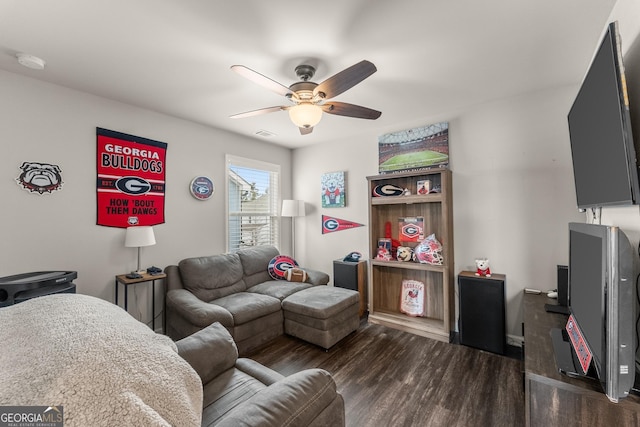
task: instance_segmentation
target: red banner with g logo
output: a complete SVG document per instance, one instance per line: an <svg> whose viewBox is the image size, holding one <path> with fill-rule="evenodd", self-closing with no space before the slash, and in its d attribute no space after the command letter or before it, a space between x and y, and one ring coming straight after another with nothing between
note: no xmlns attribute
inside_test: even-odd
<svg viewBox="0 0 640 427"><path fill-rule="evenodd" d="M165 191L166 143L104 129L97 128L97 225L125 228L136 225L151 226L164 223Z"/></svg>

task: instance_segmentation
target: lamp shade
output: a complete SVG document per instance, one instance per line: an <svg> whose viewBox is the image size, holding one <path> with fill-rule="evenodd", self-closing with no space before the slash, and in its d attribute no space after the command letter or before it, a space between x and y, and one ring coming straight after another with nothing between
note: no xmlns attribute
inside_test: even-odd
<svg viewBox="0 0 640 427"><path fill-rule="evenodd" d="M156 243L153 228L150 226L137 226L133 227L128 227L126 230L125 243L125 247L141 247L155 245Z"/></svg>
<svg viewBox="0 0 640 427"><path fill-rule="evenodd" d="M289 109L289 116L293 123L300 128L309 128L313 127L319 123L322 117L322 110L319 106L309 103L301 103Z"/></svg>
<svg viewBox="0 0 640 427"><path fill-rule="evenodd" d="M305 216L305 205L303 200L283 200L281 216L286 217L294 217Z"/></svg>

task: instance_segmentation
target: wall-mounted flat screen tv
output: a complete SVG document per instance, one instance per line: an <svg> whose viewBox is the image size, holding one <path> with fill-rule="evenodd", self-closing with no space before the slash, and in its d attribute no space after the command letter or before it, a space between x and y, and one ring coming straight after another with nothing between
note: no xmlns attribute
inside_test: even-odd
<svg viewBox="0 0 640 427"><path fill-rule="evenodd" d="M578 208L584 209L608 206L637 204L640 199L636 154L630 121L629 104L617 26L617 22L613 22L609 26L600 46L597 51L569 113L568 118L577 202Z"/></svg>

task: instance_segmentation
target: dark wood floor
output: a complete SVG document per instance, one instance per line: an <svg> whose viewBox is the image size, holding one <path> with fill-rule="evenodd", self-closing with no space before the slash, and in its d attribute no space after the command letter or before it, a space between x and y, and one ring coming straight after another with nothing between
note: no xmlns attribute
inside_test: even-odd
<svg viewBox="0 0 640 427"><path fill-rule="evenodd" d="M384 426L482 426L523 426L525 409L521 361L459 345L440 342L377 325L363 322L360 328L327 352L317 347L284 335L247 356L285 375L291 374L306 368L319 367L331 372L345 401L346 423L348 427L365 426L369 427Z"/></svg>

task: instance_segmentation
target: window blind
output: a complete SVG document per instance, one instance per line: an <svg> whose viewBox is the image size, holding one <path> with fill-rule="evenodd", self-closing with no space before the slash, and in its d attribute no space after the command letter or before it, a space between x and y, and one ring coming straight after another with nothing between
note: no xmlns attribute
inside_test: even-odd
<svg viewBox="0 0 640 427"><path fill-rule="evenodd" d="M271 244L279 248L279 224L278 207L280 203L280 165L234 156L226 155L227 195L227 252L234 252L245 247Z"/></svg>

